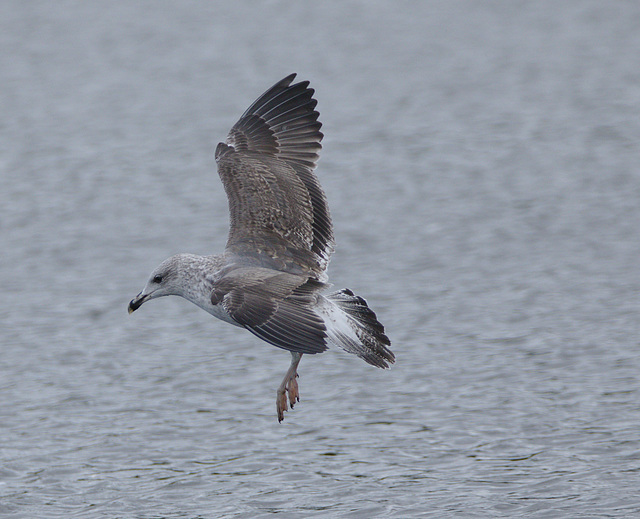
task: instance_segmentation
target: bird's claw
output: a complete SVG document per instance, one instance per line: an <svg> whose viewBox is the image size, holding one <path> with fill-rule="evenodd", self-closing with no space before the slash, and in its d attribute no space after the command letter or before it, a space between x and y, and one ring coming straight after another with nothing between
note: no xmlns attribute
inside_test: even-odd
<svg viewBox="0 0 640 519"><path fill-rule="evenodd" d="M277 403L277 410L278 422L281 423L284 418L284 413L287 409L287 398L285 390L281 391L279 390L277 394L276 405Z"/></svg>
<svg viewBox="0 0 640 519"><path fill-rule="evenodd" d="M287 390L289 401L289 406L293 409L295 403L300 401L299 395L298 384L296 379L297 377L297 373L295 377L290 380L287 386Z"/></svg>
<svg viewBox="0 0 640 519"><path fill-rule="evenodd" d="M276 402L277 410L277 415L279 423L283 421L284 417L284 412L294 408L295 403L300 401L299 389L297 381L298 374L297 373L291 378L278 390Z"/></svg>

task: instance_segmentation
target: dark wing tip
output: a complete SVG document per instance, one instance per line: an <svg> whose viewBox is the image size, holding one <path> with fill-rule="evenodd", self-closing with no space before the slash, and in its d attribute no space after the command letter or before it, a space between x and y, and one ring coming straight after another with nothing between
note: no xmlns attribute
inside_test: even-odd
<svg viewBox="0 0 640 519"><path fill-rule="evenodd" d="M273 156L290 163L299 164L313 170L318 159L323 135L320 131L322 125L318 120L319 114L315 109L318 101L312 97L316 91L309 87L309 80L292 84L296 74L292 73L275 84L261 95L244 113L228 134L226 143L236 151L253 151Z"/></svg>
<svg viewBox="0 0 640 519"><path fill-rule="evenodd" d="M286 82L287 85L291 83L295 78L298 75L295 72L290 74L281 80L281 82Z"/></svg>

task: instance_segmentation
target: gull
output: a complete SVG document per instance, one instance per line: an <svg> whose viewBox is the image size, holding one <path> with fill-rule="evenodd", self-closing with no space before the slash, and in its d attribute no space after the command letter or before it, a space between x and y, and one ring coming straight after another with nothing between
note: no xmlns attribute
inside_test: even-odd
<svg viewBox="0 0 640 519"><path fill-rule="evenodd" d="M230 131L224 143L219 143L215 152L218 172L228 198L230 227L225 250L219 255L178 254L162 262L151 274L143 290L129 302L128 311L132 313L148 300L171 295L181 296L221 320L246 329L264 341L291 353L291 364L276 394L277 419L281 423L287 410L300 400L297 369L303 354L319 354L333 344L377 367L386 368L395 361L385 329L365 300L347 289L326 293L329 288L327 269L334 246L333 228L326 197L314 172L321 148L322 133L312 89L307 81L292 84L296 74L291 74L272 86L249 107Z"/></svg>

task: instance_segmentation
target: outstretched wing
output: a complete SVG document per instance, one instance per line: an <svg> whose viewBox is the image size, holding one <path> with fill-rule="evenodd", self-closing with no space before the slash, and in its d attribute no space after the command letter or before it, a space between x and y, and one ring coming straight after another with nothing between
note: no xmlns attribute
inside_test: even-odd
<svg viewBox="0 0 640 519"><path fill-rule="evenodd" d="M289 272L312 274L319 279L323 278L334 245L332 225L326 197L314 173L323 136L313 93L308 81L292 84L295 73L277 83L255 101L232 128L225 143L220 143L216 150L218 171L228 197L230 213L230 230L226 248L228 252L248 256L257 256L265 266Z"/></svg>
<svg viewBox="0 0 640 519"><path fill-rule="evenodd" d="M228 273L215 283L211 296L212 304L221 304L235 321L268 343L287 350L302 353L318 353L327 349L327 334L324 320L312 309L316 301L315 293L321 288L322 284L304 277L270 269L249 267L235 269Z"/></svg>

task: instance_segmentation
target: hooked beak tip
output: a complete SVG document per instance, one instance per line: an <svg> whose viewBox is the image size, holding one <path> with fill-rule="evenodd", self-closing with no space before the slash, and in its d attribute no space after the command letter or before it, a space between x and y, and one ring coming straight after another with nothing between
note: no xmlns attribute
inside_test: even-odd
<svg viewBox="0 0 640 519"><path fill-rule="evenodd" d="M148 297L147 295L142 295L142 293L141 293L131 300L128 306L128 313L130 314L134 312L136 310L145 302Z"/></svg>

